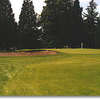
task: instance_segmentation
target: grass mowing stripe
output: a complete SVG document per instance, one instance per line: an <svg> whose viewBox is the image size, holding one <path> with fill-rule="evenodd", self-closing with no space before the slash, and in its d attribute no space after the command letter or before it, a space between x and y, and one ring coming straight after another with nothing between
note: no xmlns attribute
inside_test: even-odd
<svg viewBox="0 0 100 100"><path fill-rule="evenodd" d="M3 57L5 58L0 57L0 73L3 73L0 75L1 83L3 84L0 84L0 95L15 96L17 95L22 96L68 96L99 96L100 94L100 50L86 49L50 49L48 50L53 50L59 52L61 52L56 55L37 56L29 57ZM16 73L16 75L11 78L7 77L8 79L5 78L6 74L4 73L9 73L9 75ZM5 82L5 84L2 83Z"/></svg>

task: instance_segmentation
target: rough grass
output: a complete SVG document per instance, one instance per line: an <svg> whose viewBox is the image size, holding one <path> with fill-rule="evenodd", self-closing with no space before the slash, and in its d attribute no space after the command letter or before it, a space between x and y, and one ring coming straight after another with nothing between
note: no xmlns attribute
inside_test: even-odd
<svg viewBox="0 0 100 100"><path fill-rule="evenodd" d="M58 52L60 52L56 55L41 56L23 57L0 57L0 95L5 96L100 96L100 50L86 49L51 49Z"/></svg>

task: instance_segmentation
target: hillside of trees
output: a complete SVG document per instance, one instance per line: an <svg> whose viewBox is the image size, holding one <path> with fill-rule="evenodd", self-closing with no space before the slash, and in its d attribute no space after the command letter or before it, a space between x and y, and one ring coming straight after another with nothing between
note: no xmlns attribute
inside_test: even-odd
<svg viewBox="0 0 100 100"><path fill-rule="evenodd" d="M100 17L98 12L97 11L97 5L95 2L95 0L91 0L89 3L89 6L87 6L85 13L80 5L80 1L78 0L45 0L46 6L44 6L41 15L36 14L36 12L34 10L34 6L32 1L30 0L23 0L23 3L21 11L19 18L19 22L17 23L14 18L14 14L11 6L11 2L8 0L1 0L0 3L0 49L3 50L8 50L13 48L22 49L42 48L100 48Z"/></svg>

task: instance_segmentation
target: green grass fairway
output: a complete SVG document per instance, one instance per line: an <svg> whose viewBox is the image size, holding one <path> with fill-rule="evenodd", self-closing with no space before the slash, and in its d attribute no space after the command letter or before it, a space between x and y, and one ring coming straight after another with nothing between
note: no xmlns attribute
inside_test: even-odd
<svg viewBox="0 0 100 100"><path fill-rule="evenodd" d="M100 50L90 49L51 49L58 52L60 52L56 55L37 56L25 57L0 57L0 95L3 96L100 96Z"/></svg>

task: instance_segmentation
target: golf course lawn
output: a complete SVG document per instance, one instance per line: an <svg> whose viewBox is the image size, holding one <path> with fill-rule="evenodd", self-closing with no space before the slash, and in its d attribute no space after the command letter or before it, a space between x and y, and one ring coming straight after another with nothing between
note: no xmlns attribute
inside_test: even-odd
<svg viewBox="0 0 100 100"><path fill-rule="evenodd" d="M0 57L0 95L3 96L100 96L100 50L92 49L51 49L49 50L57 51L57 54L55 55L32 56L10 57Z"/></svg>

